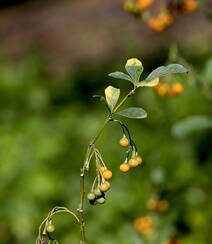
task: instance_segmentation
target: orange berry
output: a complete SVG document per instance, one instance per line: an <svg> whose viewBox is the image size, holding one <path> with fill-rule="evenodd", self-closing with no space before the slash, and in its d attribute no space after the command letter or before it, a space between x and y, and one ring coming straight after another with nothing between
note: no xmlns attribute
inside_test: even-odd
<svg viewBox="0 0 212 244"><path fill-rule="evenodd" d="M100 185L99 188L101 192L105 192L109 190L110 188L111 187L109 182L106 181Z"/></svg>
<svg viewBox="0 0 212 244"><path fill-rule="evenodd" d="M141 164L143 161L141 157L140 156L136 156L135 159L137 160L138 164Z"/></svg>
<svg viewBox="0 0 212 244"><path fill-rule="evenodd" d="M167 95L168 91L168 87L164 86L166 85L161 85L156 91L159 96L163 96Z"/></svg>
<svg viewBox="0 0 212 244"><path fill-rule="evenodd" d="M128 147L129 145L129 140L124 136L120 139L119 144L123 147Z"/></svg>
<svg viewBox="0 0 212 244"><path fill-rule="evenodd" d="M137 4L137 8L140 10L143 10L151 6L153 2L153 0L138 0Z"/></svg>
<svg viewBox="0 0 212 244"><path fill-rule="evenodd" d="M158 17L162 23L166 26L168 26L172 24L173 20L173 16L169 13L166 11L167 12L162 12Z"/></svg>
<svg viewBox="0 0 212 244"><path fill-rule="evenodd" d="M130 168L137 167L138 166L138 162L135 158L131 158L128 163L130 167Z"/></svg>
<svg viewBox="0 0 212 244"><path fill-rule="evenodd" d="M171 94L174 95L178 95L182 93L183 89L183 85L179 82L175 83L171 88Z"/></svg>
<svg viewBox="0 0 212 244"><path fill-rule="evenodd" d="M147 23L150 28L158 32L159 32L163 31L165 27L163 23L164 22L162 22L157 18L154 18L150 19Z"/></svg>
<svg viewBox="0 0 212 244"><path fill-rule="evenodd" d="M195 11L197 9L198 5L196 0L188 0L184 2L182 8L183 12L184 12L186 13Z"/></svg>
<svg viewBox="0 0 212 244"><path fill-rule="evenodd" d="M103 171L102 175L105 180L110 180L112 177L112 171L108 170L104 170L106 171Z"/></svg>
<svg viewBox="0 0 212 244"><path fill-rule="evenodd" d="M129 164L125 163L124 163L120 165L120 171L124 173L128 172L130 168Z"/></svg>

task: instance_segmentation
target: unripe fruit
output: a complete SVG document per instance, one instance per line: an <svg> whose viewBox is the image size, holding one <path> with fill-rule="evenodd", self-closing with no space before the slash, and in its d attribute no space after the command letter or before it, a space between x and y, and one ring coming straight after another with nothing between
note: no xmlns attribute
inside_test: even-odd
<svg viewBox="0 0 212 244"><path fill-rule="evenodd" d="M94 200L96 196L95 195L93 192L89 192L87 195L87 199L90 200Z"/></svg>
<svg viewBox="0 0 212 244"><path fill-rule="evenodd" d="M106 181L107 182L102 183L99 188L99 189L101 192L105 192L109 190L110 188L110 183Z"/></svg>
<svg viewBox="0 0 212 244"><path fill-rule="evenodd" d="M129 145L129 141L125 136L121 138L119 142L120 146L124 147L128 147Z"/></svg>
<svg viewBox="0 0 212 244"><path fill-rule="evenodd" d="M47 229L47 232L51 233L55 231L55 226L53 224L49 223L47 226L46 231Z"/></svg>
<svg viewBox="0 0 212 244"><path fill-rule="evenodd" d="M120 165L120 171L124 173L128 172L130 168L129 164L125 163L124 163Z"/></svg>
<svg viewBox="0 0 212 244"><path fill-rule="evenodd" d="M138 164L141 164L143 161L141 157L140 156L136 156L135 159L137 160Z"/></svg>
<svg viewBox="0 0 212 244"><path fill-rule="evenodd" d="M131 168L136 167L138 166L138 162L135 158L131 158L128 163Z"/></svg>
<svg viewBox="0 0 212 244"><path fill-rule="evenodd" d="M105 198L102 197L96 200L96 202L100 204L104 204L105 202Z"/></svg>
<svg viewBox="0 0 212 244"><path fill-rule="evenodd" d="M102 196L102 191L101 193L100 189L96 188L94 191L95 196L100 197L98 196Z"/></svg>
<svg viewBox="0 0 212 244"><path fill-rule="evenodd" d="M109 170L105 170L102 174L105 180L110 180L112 177L112 172Z"/></svg>

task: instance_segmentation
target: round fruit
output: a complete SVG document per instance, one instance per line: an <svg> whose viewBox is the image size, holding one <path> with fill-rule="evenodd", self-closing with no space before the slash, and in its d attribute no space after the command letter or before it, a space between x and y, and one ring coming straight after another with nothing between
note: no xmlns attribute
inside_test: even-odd
<svg viewBox="0 0 212 244"><path fill-rule="evenodd" d="M105 180L110 180L112 177L112 171L108 170L105 170L102 174Z"/></svg>
<svg viewBox="0 0 212 244"><path fill-rule="evenodd" d="M138 164L141 164L143 161L141 157L140 156L136 156L135 159L137 160Z"/></svg>
<svg viewBox="0 0 212 244"><path fill-rule="evenodd" d="M129 141L125 136L121 138L119 142L120 146L124 147L128 147L129 145Z"/></svg>
<svg viewBox="0 0 212 244"><path fill-rule="evenodd" d="M100 189L96 188L94 191L95 196L100 197L98 196L102 196L102 191L101 193Z"/></svg>
<svg viewBox="0 0 212 244"><path fill-rule="evenodd" d="M105 202L105 198L102 197L96 200L96 202L100 204L104 204Z"/></svg>
<svg viewBox="0 0 212 244"><path fill-rule="evenodd" d="M174 84L171 89L171 93L174 95L180 95L178 94L182 93L183 89L183 85L179 82L178 82Z"/></svg>
<svg viewBox="0 0 212 244"><path fill-rule="evenodd" d="M125 163L124 163L120 165L120 171L124 173L128 172L130 168L129 164Z"/></svg>
<svg viewBox="0 0 212 244"><path fill-rule="evenodd" d="M94 200L96 196L95 195L93 192L89 192L87 195L87 199L90 200Z"/></svg>
<svg viewBox="0 0 212 244"><path fill-rule="evenodd" d="M110 188L110 183L106 181L100 185L99 189L101 192L105 192L109 190Z"/></svg>
<svg viewBox="0 0 212 244"><path fill-rule="evenodd" d="M47 229L47 232L51 233L55 231L55 226L54 225L49 223L47 226L46 231Z"/></svg>
<svg viewBox="0 0 212 244"><path fill-rule="evenodd" d="M156 210L158 206L158 204L157 200L153 199L149 199L146 204L147 209L148 209L152 211Z"/></svg>
<svg viewBox="0 0 212 244"><path fill-rule="evenodd" d="M135 158L131 158L128 163L131 168L136 167L138 166L138 162Z"/></svg>

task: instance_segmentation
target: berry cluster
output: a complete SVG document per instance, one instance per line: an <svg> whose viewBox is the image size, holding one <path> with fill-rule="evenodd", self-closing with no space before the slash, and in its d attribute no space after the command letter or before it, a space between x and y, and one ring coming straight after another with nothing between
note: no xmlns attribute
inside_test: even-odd
<svg viewBox="0 0 212 244"><path fill-rule="evenodd" d="M146 203L146 208L151 211L155 211L164 212L168 210L169 206L169 202L166 200L159 200L152 198L153 199L149 199Z"/></svg>
<svg viewBox="0 0 212 244"><path fill-rule="evenodd" d="M134 228L137 230L143 235L147 237L153 234L154 230L155 230L155 226L153 222L153 218L150 216L145 216L137 218L136 218L134 222Z"/></svg>
<svg viewBox="0 0 212 244"><path fill-rule="evenodd" d="M131 13L142 20L142 21L146 22L149 27L150 28L155 31L158 32L164 31L167 28L173 23L174 19L174 12L183 13L181 14L188 13L189 13L197 10L198 6L198 4L197 0L174 0L166 1L166 3L158 4L156 1L152 0L125 0L124 5L125 10Z"/></svg>
<svg viewBox="0 0 212 244"><path fill-rule="evenodd" d="M146 238L150 238L156 233L158 222L158 218L156 212L158 212L163 213L167 211L169 207L169 203L167 200L158 198L159 197L152 197L146 202L146 206L147 210L151 211L148 215L136 218L134 221L134 228Z"/></svg>
<svg viewBox="0 0 212 244"><path fill-rule="evenodd" d="M126 136L125 134L120 140L119 142L120 146L127 148L126 147L128 148L127 154L127 158L126 156L125 162L120 165L120 171L124 173L128 172L131 168L134 168L141 164L143 162L142 158L138 155L137 156L137 151L135 145L131 145L129 141ZM131 157L130 159L128 158L129 154L130 153L131 153ZM131 143L135 144L133 143L131 139Z"/></svg>
<svg viewBox="0 0 212 244"><path fill-rule="evenodd" d="M184 87L183 86L180 82L177 82L170 84L165 80L164 81L160 81L162 82L160 83L154 87L154 89L157 95L160 96L164 97L165 96L175 96L180 95L183 91Z"/></svg>
<svg viewBox="0 0 212 244"><path fill-rule="evenodd" d="M112 171L108 170L105 166L99 166L101 167L97 167L97 176L94 181L91 191L87 194L87 198L89 201L91 205L100 204L104 204L105 202L105 192L107 192L111 187L111 185L109 181L112 177Z"/></svg>

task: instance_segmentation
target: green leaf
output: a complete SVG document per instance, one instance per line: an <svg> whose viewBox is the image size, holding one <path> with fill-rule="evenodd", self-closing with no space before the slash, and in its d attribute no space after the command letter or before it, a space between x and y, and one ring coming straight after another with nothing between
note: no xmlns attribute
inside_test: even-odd
<svg viewBox="0 0 212 244"><path fill-rule="evenodd" d="M161 66L154 70L146 77L145 81L153 80L158 77L164 76L172 74L181 73L187 73L188 71L183 65L177 64L171 64L167 66Z"/></svg>
<svg viewBox="0 0 212 244"><path fill-rule="evenodd" d="M105 95L107 103L111 111L113 111L113 110L117 103L120 95L120 89L114 88L116 87L108 86L105 90Z"/></svg>
<svg viewBox="0 0 212 244"><path fill-rule="evenodd" d="M152 87L156 86L159 82L159 77L155 78L154 80L146 81L147 80L139 82L139 85L137 86L142 87Z"/></svg>
<svg viewBox="0 0 212 244"><path fill-rule="evenodd" d="M137 107L130 107L130 108L123 110L117 113L119 115L130 118L135 119L142 119L147 117L147 114L145 110L141 108Z"/></svg>
<svg viewBox="0 0 212 244"><path fill-rule="evenodd" d="M132 80L130 76L122 72L116 71L117 72L110 73L108 76L119 79L127 80L131 82L132 82Z"/></svg>
<svg viewBox="0 0 212 244"><path fill-rule="evenodd" d="M140 76L143 71L143 66L140 60L139 60L135 58L132 58L128 60L125 66L126 71L127 71L131 78L133 83L135 84L139 82Z"/></svg>
<svg viewBox="0 0 212 244"><path fill-rule="evenodd" d="M212 128L212 118L202 115L194 115L196 116L191 116L182 120L175 124L172 128L172 134L175 136L179 138L182 138L192 133L192 132L203 131L203 130Z"/></svg>

